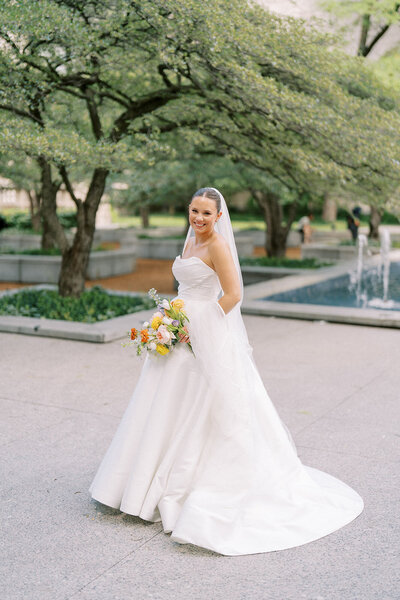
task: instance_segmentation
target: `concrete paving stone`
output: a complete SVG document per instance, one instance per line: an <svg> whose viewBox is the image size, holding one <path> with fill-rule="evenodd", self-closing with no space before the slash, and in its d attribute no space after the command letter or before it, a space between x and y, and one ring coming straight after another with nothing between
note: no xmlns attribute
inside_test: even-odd
<svg viewBox="0 0 400 600"><path fill-rule="evenodd" d="M345 535L344 530L340 539L334 539L335 533L305 546L280 552L236 557L224 557L189 545L181 546L171 542L168 535L162 534L154 538L137 553L131 555L71 597L75 600L146 598L158 600L191 598L202 600L209 598L216 600L244 600L250 598L257 600L297 600L302 597L311 600L322 599L326 600L395 598L395 582L383 577L378 563L371 564L366 535L353 538L349 529ZM388 555L383 548L375 557L378 561L384 559L390 568L395 566L395 555Z"/></svg>
<svg viewBox="0 0 400 600"><path fill-rule="evenodd" d="M387 348L391 347L392 360L396 361L396 348L398 344L398 333L387 330L376 330L366 327L361 328L327 323L314 323L304 327L293 325L282 327L282 321L278 319L269 319L266 329L258 330L252 327L252 339L255 346L263 348L262 358L255 349L256 362L271 399L277 407L281 417L294 434L295 433L324 414L331 411L334 405L340 406L344 400L375 379L381 380L387 363ZM290 333L290 343L280 335L280 328ZM262 347L262 339L268 340L268 333L273 341L273 352L266 341ZM374 352L371 351L368 341L368 335L374 338ZM398 381L398 374L393 369L393 377ZM246 323L251 322L252 317L246 317ZM382 379L382 386L386 385Z"/></svg>
<svg viewBox="0 0 400 600"><path fill-rule="evenodd" d="M20 336L9 334L0 334L0 342L7 351L2 357L0 365L0 375L2 382L2 395L9 398L56 406L62 406L84 411L97 411L120 414L119 403L123 406L129 399L140 371L142 363L134 354L133 348L123 348L119 340L103 346L65 340L36 338L28 336ZM46 355L45 361L41 350L46 343Z"/></svg>
<svg viewBox="0 0 400 600"><path fill-rule="evenodd" d="M39 431L56 425L60 425L66 416L65 409L60 408L37 405L26 402L20 402L4 398L0 398L0 413L2 417L0 423L0 446L18 440L34 435Z"/></svg>
<svg viewBox="0 0 400 600"><path fill-rule="evenodd" d="M394 371L387 371L372 380L368 386L362 388L332 409L326 416L337 419L344 420L355 425L368 419L376 426L389 429L400 435L400 428L397 413L400 402L400 394L399 377Z"/></svg>
<svg viewBox="0 0 400 600"><path fill-rule="evenodd" d="M6 543L6 554L3 564L6 569L8 591L1 598L64 598L67 590L75 589L77 582L84 586L87 580L87 572L94 574L108 568L160 531L160 524L152 524L137 518L125 515L91 500L88 489L99 463L99 455L104 449L99 447L102 429L99 423L103 416L86 417L86 421L78 414L63 422L63 428L57 426L37 432L35 439L29 438L3 447L3 470L4 480L0 497L3 508L2 535ZM96 419L96 427L90 430L90 422Z"/></svg>
<svg viewBox="0 0 400 600"><path fill-rule="evenodd" d="M89 600L100 598L129 598L132 591L135 598L167 599L172 598L216 599L247 599L296 600L300 598L332 600L378 598L395 599L398 590L396 577L399 540L394 527L386 529L388 511L398 523L400 519L397 509L399 475L393 468L390 478L379 460L365 459L358 463L359 469L354 478L354 458L344 454L339 455L301 448L301 456L305 463L312 464L354 485L363 496L366 503L365 511L354 521L338 531L311 544L282 552L236 557L225 557L188 545L180 546L174 543L169 548L168 535L162 534L141 550L141 555L130 555L111 571L105 573L71 598L79 600Z"/></svg>
<svg viewBox="0 0 400 600"><path fill-rule="evenodd" d="M357 424L351 423L344 420L331 419L327 417L322 417L296 434L295 439L296 444L312 447L317 449L338 450L351 454L354 458L363 456L386 460L400 461L400 440L399 433L393 430L388 431L366 420L359 420Z"/></svg>
<svg viewBox="0 0 400 600"><path fill-rule="evenodd" d="M302 462L338 477L356 489L364 499L366 509L355 521L331 535L301 547L283 551L229 558L195 546L173 543L162 527L102 506L89 498L89 486L132 393L142 365L128 349L122 349L118 341L102 345L0 333L0 378L2 386L5 443L0 449L2 472L0 499L3 509L3 570L0 594L7 600L125 600L160 599L227 600L398 600L400 588L398 578L399 535L399 481L397 433L400 382L394 366L399 363L398 332L375 328L245 316L245 321L258 366L271 399L293 434Z"/></svg>

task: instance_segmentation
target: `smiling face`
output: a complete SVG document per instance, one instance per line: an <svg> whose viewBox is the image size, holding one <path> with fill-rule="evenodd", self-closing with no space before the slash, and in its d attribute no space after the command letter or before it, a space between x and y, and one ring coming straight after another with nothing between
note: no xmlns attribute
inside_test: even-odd
<svg viewBox="0 0 400 600"><path fill-rule="evenodd" d="M204 196L199 197L194 197L189 206L189 222L195 232L200 234L207 233L211 233L214 229L214 223L218 220L222 213L217 213L217 206L215 201Z"/></svg>

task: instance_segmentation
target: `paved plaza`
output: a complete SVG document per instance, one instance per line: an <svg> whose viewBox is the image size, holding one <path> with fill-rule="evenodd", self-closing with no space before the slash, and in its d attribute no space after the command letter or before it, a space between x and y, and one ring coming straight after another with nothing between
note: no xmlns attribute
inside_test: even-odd
<svg viewBox="0 0 400 600"><path fill-rule="evenodd" d="M365 502L364 512L354 521L333 534L309 544L284 551L235 557L226 557L195 546L175 544L159 523L153 524L98 504L89 497L88 488L138 380L142 362L118 341L100 344L0 333L0 369L2 416L2 572L0 597L5 600L204 600L394 600L400 597L399 571L400 429L400 334L397 330L246 315L245 321L258 367L276 408L293 435L301 461L340 478L360 493Z"/></svg>

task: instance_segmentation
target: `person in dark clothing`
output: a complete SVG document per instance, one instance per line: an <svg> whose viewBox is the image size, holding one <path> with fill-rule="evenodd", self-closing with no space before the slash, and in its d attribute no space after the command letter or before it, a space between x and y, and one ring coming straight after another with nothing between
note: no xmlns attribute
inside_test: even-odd
<svg viewBox="0 0 400 600"><path fill-rule="evenodd" d="M358 225L352 215L348 214L346 218L347 220L347 227L350 231L352 236L353 241L357 241L358 231Z"/></svg>

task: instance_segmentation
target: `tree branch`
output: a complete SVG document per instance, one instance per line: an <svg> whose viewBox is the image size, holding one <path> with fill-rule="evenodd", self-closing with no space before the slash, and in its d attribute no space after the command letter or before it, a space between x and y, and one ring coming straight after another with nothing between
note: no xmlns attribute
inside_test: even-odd
<svg viewBox="0 0 400 600"><path fill-rule="evenodd" d="M103 132L99 114L97 108L96 104L94 100L94 95L93 90L85 87L84 92L86 100L86 103L88 110L94 135L97 141L103 137Z"/></svg>
<svg viewBox="0 0 400 600"><path fill-rule="evenodd" d="M1 104L0 105L0 110L7 110L5 111L11 112L28 119L39 124L43 128L44 124L42 120L34 115L28 112L11 105Z"/></svg>
<svg viewBox="0 0 400 600"><path fill-rule="evenodd" d="M188 87L171 90L167 90L163 89L156 91L152 94L144 97L137 101L132 102L130 107L125 111L115 120L114 125L109 137L113 141L119 141L126 132L131 122L135 119L150 113L166 104L172 99L178 97L181 92L185 93L193 90L192 86L186 86Z"/></svg>
<svg viewBox="0 0 400 600"><path fill-rule="evenodd" d="M75 195L70 181L65 167L64 165L58 167L59 172L61 176L67 190L71 198L79 210L79 209L82 205L82 200L76 197L76 195Z"/></svg>

